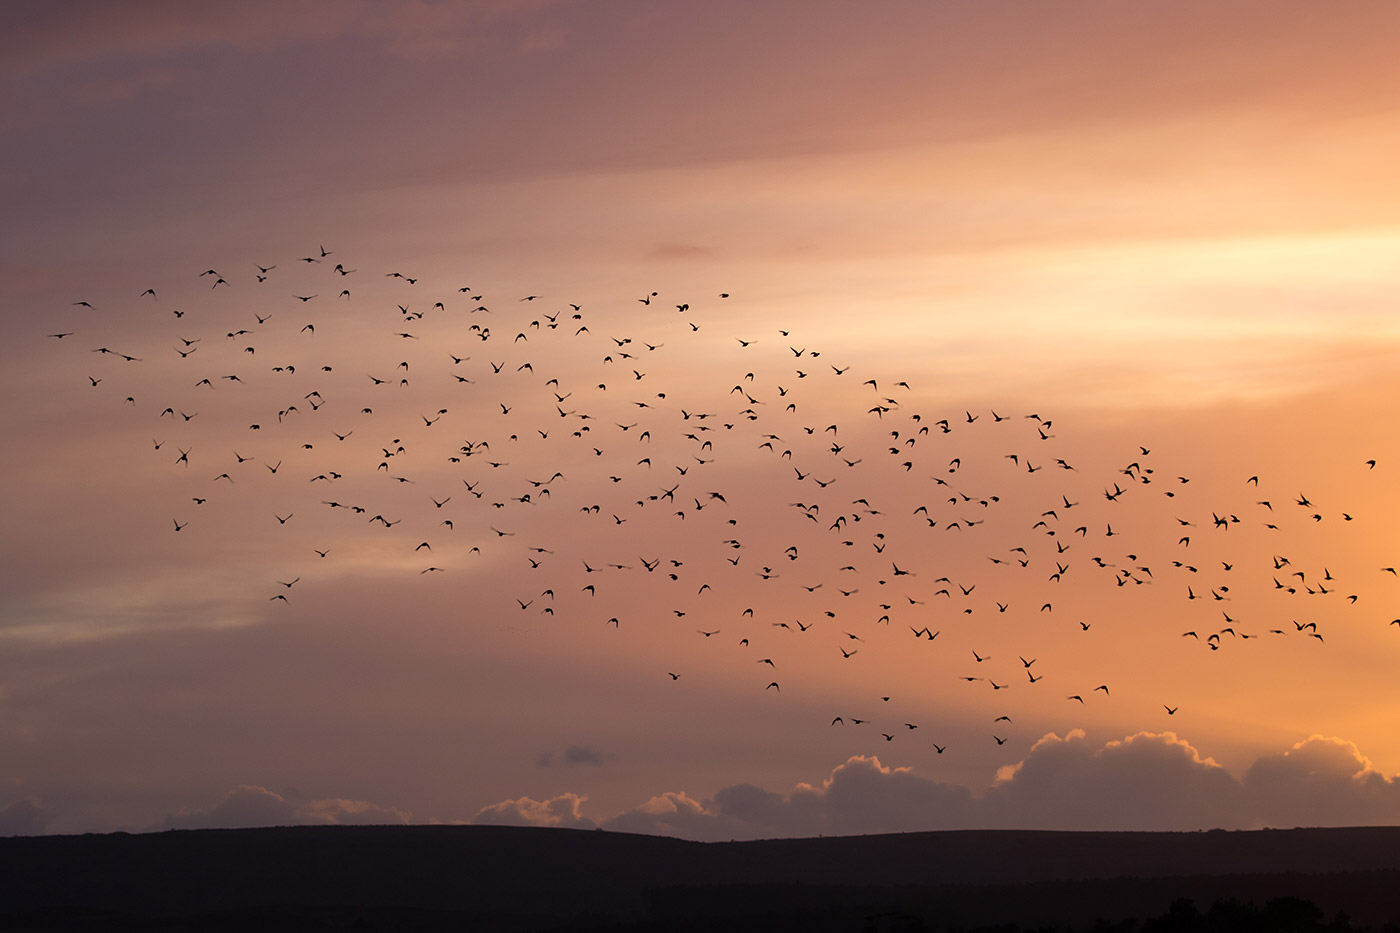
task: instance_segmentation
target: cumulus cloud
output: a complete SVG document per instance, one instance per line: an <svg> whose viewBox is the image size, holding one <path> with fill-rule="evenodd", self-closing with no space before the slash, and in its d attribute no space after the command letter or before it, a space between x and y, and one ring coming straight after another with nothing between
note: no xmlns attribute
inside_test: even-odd
<svg viewBox="0 0 1400 933"><path fill-rule="evenodd" d="M936 782L914 774L911 769L885 766L876 756L854 756L836 768L818 784L799 783L789 794L778 794L744 783L722 789L711 799L697 800L683 793L666 793L603 823L604 829L712 839L896 832L971 826L978 824L973 812L974 799L968 788Z"/></svg>
<svg viewBox="0 0 1400 933"><path fill-rule="evenodd" d="M801 783L784 795L747 784L733 785L702 801L672 792L605 822L603 828L708 839L879 833L969 828L1190 829L1228 824L1239 820L1244 791L1226 770L1171 733L1137 735L1095 746L1078 729L1063 738L1051 733L1038 741L1024 761L1005 769L979 797L970 788L930 780L907 768L886 766L875 756L855 756L840 765L818 784Z"/></svg>
<svg viewBox="0 0 1400 933"><path fill-rule="evenodd" d="M0 810L0 836L18 836L42 834L49 824L52 814L41 802L26 798L11 802Z"/></svg>
<svg viewBox="0 0 1400 933"><path fill-rule="evenodd" d="M411 812L402 809L380 805L372 802L343 798L330 798L311 801L298 808L298 812L308 815L312 821L343 825L372 825L405 824L411 822Z"/></svg>
<svg viewBox="0 0 1400 933"><path fill-rule="evenodd" d="M711 803L697 800L682 792L668 792L654 797L637 807L623 813L604 823L602 828L610 830L706 840L729 838L724 829L731 824Z"/></svg>
<svg viewBox="0 0 1400 933"><path fill-rule="evenodd" d="M1400 822L1400 782L1379 772L1351 741L1314 734L1281 753L1259 757L1246 772L1242 782L1262 820L1269 825L1394 825Z"/></svg>
<svg viewBox="0 0 1400 933"><path fill-rule="evenodd" d="M594 828L596 823L582 816L582 806L587 797L572 793L566 793L546 800L537 800L527 796L516 799L503 801L483 808L477 812L470 822L476 824L491 825L542 826L572 828Z"/></svg>
<svg viewBox="0 0 1400 933"><path fill-rule="evenodd" d="M1173 732L1143 732L1103 743L1091 742L1081 729L1061 736L1050 732L1037 742L1021 762L1003 768L982 792L928 779L908 768L887 766L874 756L852 756L815 784L800 783L784 794L746 783L729 785L706 799L679 790L662 793L601 823L603 829L709 840L863 834L970 828L1114 830L1186 830L1302 825L1368 825L1400 823L1400 780L1380 773L1351 741L1315 735L1280 753L1260 757L1240 779ZM584 797L565 793L548 801L510 800L483 809L474 821L522 825L593 826L583 812Z"/></svg>
<svg viewBox="0 0 1400 933"><path fill-rule="evenodd" d="M588 797L570 791L542 800L524 796L482 807L469 822L477 824L603 829L704 840L846 835L977 828L1109 830L1155 830L1244 829L1268 826L1400 825L1400 778L1382 774L1352 741L1315 734L1284 751L1261 756L1238 778L1177 734L1144 732L1096 744L1080 729L1062 736L1046 733L1020 762L1003 768L982 790L931 780L910 768L885 765L877 756L855 755L833 768L823 779L779 792L748 783L732 784L705 798L683 791L664 791L609 819L597 820L583 812ZM261 786L241 784L208 809L170 814L159 828L238 828L286 825L407 823L409 812L347 797L298 801ZM51 813L39 802L25 798L0 809L0 835L40 834L50 822ZM610 757L585 744L542 756L542 763L596 767Z"/></svg>
<svg viewBox="0 0 1400 933"><path fill-rule="evenodd" d="M406 811L369 802L342 798L321 799L297 803L260 785L240 785L229 792L209 810L185 811L167 816L159 828L168 829L221 828L248 828L293 825L375 825L408 823L412 815Z"/></svg>
<svg viewBox="0 0 1400 933"><path fill-rule="evenodd" d="M1023 761L1002 770L981 801L991 824L1040 828L1188 830L1232 824L1239 821L1244 800L1240 785L1225 769L1173 733L1139 733L1095 748L1082 730L1073 730L1063 738L1051 732L1038 741Z"/></svg>

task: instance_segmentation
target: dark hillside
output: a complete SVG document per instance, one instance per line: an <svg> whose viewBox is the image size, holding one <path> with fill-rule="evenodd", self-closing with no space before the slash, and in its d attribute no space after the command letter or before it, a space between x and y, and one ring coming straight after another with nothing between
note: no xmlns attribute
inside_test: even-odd
<svg viewBox="0 0 1400 933"><path fill-rule="evenodd" d="M1260 905L1283 896L1308 900L1329 917L1345 910L1354 921L1376 927L1400 914L1400 828L1373 828L1184 833L1106 833L970 831L709 844L594 831L469 827L308 827L0 839L0 921L9 929L394 929L842 929L887 928L968 929L995 924L1088 929L1097 921L1141 920L1164 914L1175 898L1190 898L1201 911L1229 897Z"/></svg>

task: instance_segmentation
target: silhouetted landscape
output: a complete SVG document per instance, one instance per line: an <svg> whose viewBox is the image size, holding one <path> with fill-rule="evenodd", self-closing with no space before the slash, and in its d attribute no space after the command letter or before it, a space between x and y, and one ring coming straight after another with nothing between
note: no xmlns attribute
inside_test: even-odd
<svg viewBox="0 0 1400 933"><path fill-rule="evenodd" d="M830 2L754 0L5 0L0 3L0 437L0 931L873 931L1141 933L1194 930L1400 933L1400 735L1391 697L1400 653L1400 435L1387 415L1400 395L1399 3L1236 0Z"/></svg>
<svg viewBox="0 0 1400 933"><path fill-rule="evenodd" d="M1188 833L971 831L717 843L596 831L478 826L310 827L12 838L0 840L0 922L6 930L709 930L1400 930L1400 828L1307 829Z"/></svg>

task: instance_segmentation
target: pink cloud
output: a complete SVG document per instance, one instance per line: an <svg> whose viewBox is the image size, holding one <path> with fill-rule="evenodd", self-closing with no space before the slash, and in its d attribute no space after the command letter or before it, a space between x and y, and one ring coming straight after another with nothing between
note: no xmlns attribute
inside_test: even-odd
<svg viewBox="0 0 1400 933"><path fill-rule="evenodd" d="M412 815L406 811L363 801L341 798L329 798L296 803L264 787L253 785L240 785L229 792L210 809L201 811L185 811L165 817L163 828L187 829L200 828L246 828L271 826L332 824L339 825L376 825L409 823Z"/></svg>
<svg viewBox="0 0 1400 933"><path fill-rule="evenodd" d="M603 824L603 828L615 831L641 833L697 839L725 838L720 827L730 825L723 815L709 803L700 801L683 792L667 792L652 798L635 808L617 816Z"/></svg>
<svg viewBox="0 0 1400 933"><path fill-rule="evenodd" d="M966 788L937 782L917 775L910 768L885 767L876 756L854 756L838 767L817 787L799 784L790 799L793 805L821 811L832 832L840 833L912 831L916 830L966 826L973 797Z"/></svg>
<svg viewBox="0 0 1400 933"><path fill-rule="evenodd" d="M1400 822L1400 782L1379 772L1351 741L1314 734L1283 752L1259 757L1244 775L1242 784L1248 790L1255 809L1266 824L1283 826L1302 824L1341 825L1393 825Z"/></svg>
<svg viewBox="0 0 1400 933"><path fill-rule="evenodd" d="M1079 729L1062 737L1051 732L1038 741L1020 763L1003 768L982 792L925 778L909 768L884 765L876 756L852 756L817 783L800 783L784 794L746 783L730 785L706 799L681 791L666 791L599 824L607 830L712 840L866 834L971 828L1179 831L1283 825L1338 825L1393 824L1400 820L1400 782L1375 770L1351 741L1315 735L1283 752L1259 758L1241 780L1173 732L1140 733L1096 745ZM508 822L520 825L593 826L582 810L584 796L565 794L547 801L509 800L481 810L474 822Z"/></svg>
<svg viewBox="0 0 1400 933"><path fill-rule="evenodd" d="M587 797L572 793L565 793L546 800L537 800L528 796L502 801L479 810L470 822L483 825L544 826L572 828L593 828L595 824L590 820L582 816L582 806Z"/></svg>
<svg viewBox="0 0 1400 933"><path fill-rule="evenodd" d="M366 801L343 798L330 798L312 801L300 807L299 812L312 816L318 821L340 825L371 825L404 824L410 822L411 814L407 811L393 807L388 807Z"/></svg>
<svg viewBox="0 0 1400 933"><path fill-rule="evenodd" d="M910 831L970 826L972 794L964 788L940 783L915 775L910 769L886 767L874 756L852 756L818 784L799 783L789 794L779 794L745 783L722 788L712 799L698 800L683 792L667 792L602 824L606 829L712 840L732 838L782 837Z"/></svg>
<svg viewBox="0 0 1400 933"><path fill-rule="evenodd" d="M1039 828L1184 830L1225 825L1238 820L1242 794L1237 781L1222 767L1171 732L1137 734L1096 747L1090 744L1082 730L1072 730L1063 739L1051 732L1038 741L1021 763L1002 769L983 801L997 825L1035 826Z"/></svg>

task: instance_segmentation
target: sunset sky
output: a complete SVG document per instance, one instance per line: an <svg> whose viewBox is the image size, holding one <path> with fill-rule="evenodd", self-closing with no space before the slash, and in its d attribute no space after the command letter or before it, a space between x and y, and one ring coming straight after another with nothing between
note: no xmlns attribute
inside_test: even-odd
<svg viewBox="0 0 1400 933"><path fill-rule="evenodd" d="M1400 576L1400 449L1392 407L1400 393L1399 8L1387 3L1220 2L304 2L13 2L0 6L0 381L7 454L0 463L0 834L346 822L490 822L603 828L717 839L982 827L1189 829L1400 823Z"/></svg>

